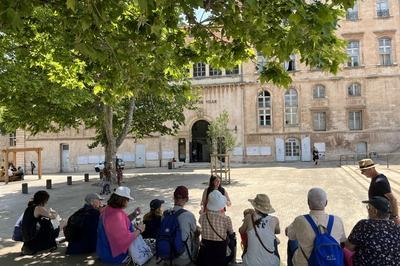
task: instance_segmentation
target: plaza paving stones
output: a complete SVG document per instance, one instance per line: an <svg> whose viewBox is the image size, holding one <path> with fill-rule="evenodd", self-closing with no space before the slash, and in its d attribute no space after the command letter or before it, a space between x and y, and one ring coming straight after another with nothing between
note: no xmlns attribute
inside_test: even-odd
<svg viewBox="0 0 400 266"><path fill-rule="evenodd" d="M243 219L243 210L252 207L247 199L254 198L257 193L265 193L270 197L272 205L276 211L274 215L279 218L281 230L279 250L281 255L282 265L286 265L286 238L284 230L293 220L296 216L308 212L307 199L307 192L312 187L321 187L327 192L328 196L327 212L340 216L344 222L347 236L357 221L367 216L366 208L360 201L367 199L367 189L370 181L362 176L354 165L339 167L334 163L324 162L316 167L311 163L297 163L276 163L265 165L236 165L231 171L232 183L225 186L231 198L232 206L227 209L227 215L231 216L236 233ZM34 256L19 256L22 244L11 240L12 231L16 220L24 210L28 201L35 192L46 188L46 179L53 179L53 189L48 190L50 197L47 207L51 207L59 212L62 218L66 218L83 205L83 198L87 193L100 191L100 187L94 185L99 181L95 173L91 173L90 182L85 183L83 179L83 173L78 174L63 174L45 175L38 181L36 176L27 176L23 182L29 182L29 195L21 194L21 182L13 182L6 185L0 183L0 265L101 265L93 253L89 256L64 256L66 242L62 243L57 251L52 253L44 253ZM164 168L129 169L124 172L124 185L130 187L136 200L130 203L127 212L139 206L146 212L150 201L155 198L166 200L165 208L173 206L172 193L177 185L186 185L189 189L190 198L187 208L195 214L198 219L199 210L202 193L209 179L209 169L189 166L181 169L168 170ZM389 177L394 192L398 199L400 195L400 171L388 169L383 165L376 168ZM73 186L67 186L67 175L73 175ZM240 247L236 258L240 261L241 252ZM149 265L155 265L152 261Z"/></svg>

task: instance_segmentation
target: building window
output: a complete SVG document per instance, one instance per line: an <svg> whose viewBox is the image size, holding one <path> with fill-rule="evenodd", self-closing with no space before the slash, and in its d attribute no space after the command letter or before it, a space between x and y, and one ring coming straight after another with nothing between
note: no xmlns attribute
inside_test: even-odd
<svg viewBox="0 0 400 266"><path fill-rule="evenodd" d="M378 17L387 17L391 14L389 14L389 9L388 0L377 0L376 5L377 18Z"/></svg>
<svg viewBox="0 0 400 266"><path fill-rule="evenodd" d="M222 75L222 71L220 69L214 68L210 66L209 67L209 76L218 76Z"/></svg>
<svg viewBox="0 0 400 266"><path fill-rule="evenodd" d="M391 43L391 39L389 38L384 37L379 39L379 51L380 65L391 65L392 63L392 57L391 53L392 53Z"/></svg>
<svg viewBox="0 0 400 266"><path fill-rule="evenodd" d="M326 131L326 113L324 112L316 112L314 113L313 114L313 127L315 131Z"/></svg>
<svg viewBox="0 0 400 266"><path fill-rule="evenodd" d="M355 3L353 7L354 8L348 8L346 12L346 20L350 21L354 21L358 20L358 3Z"/></svg>
<svg viewBox="0 0 400 266"><path fill-rule="evenodd" d="M295 62L296 60L295 55L290 55L290 57L289 61L285 61L284 64L284 69L287 71L295 71L296 69Z"/></svg>
<svg viewBox="0 0 400 266"><path fill-rule="evenodd" d="M361 85L358 83L352 83L348 88L348 95L351 96L361 96Z"/></svg>
<svg viewBox="0 0 400 266"><path fill-rule="evenodd" d="M349 41L348 44L347 48L348 60L347 66L350 67L356 67L360 65L359 45L359 41Z"/></svg>
<svg viewBox="0 0 400 266"><path fill-rule="evenodd" d="M362 128L362 111L350 111L349 114L349 129L352 130L361 130Z"/></svg>
<svg viewBox="0 0 400 266"><path fill-rule="evenodd" d="M291 125L297 125L298 123L298 113L297 115L298 107L298 98L297 91L294 89L290 89L288 90L287 90L284 97L285 97L285 124L290 126Z"/></svg>
<svg viewBox="0 0 400 266"><path fill-rule="evenodd" d="M257 60L256 67L257 73L261 73L263 71L264 67L264 66L266 63L267 62L266 59L261 52L257 52Z"/></svg>
<svg viewBox="0 0 400 266"><path fill-rule="evenodd" d="M320 85L316 85L313 89L313 97L314 99L319 98L324 98L326 97L325 92L325 88L324 86L319 84Z"/></svg>
<svg viewBox="0 0 400 266"><path fill-rule="evenodd" d="M259 125L262 126L270 126L271 124L271 97L269 92L267 91L263 91L258 94L258 109Z"/></svg>
<svg viewBox="0 0 400 266"><path fill-rule="evenodd" d="M206 76L206 64L201 62L194 64L193 67L193 77L202 77Z"/></svg>
<svg viewBox="0 0 400 266"><path fill-rule="evenodd" d="M239 65L236 66L232 69L226 69L226 75L238 75L239 73Z"/></svg>
<svg viewBox="0 0 400 266"><path fill-rule="evenodd" d="M16 134L15 132L10 134L9 135L9 146L11 147L16 146Z"/></svg>

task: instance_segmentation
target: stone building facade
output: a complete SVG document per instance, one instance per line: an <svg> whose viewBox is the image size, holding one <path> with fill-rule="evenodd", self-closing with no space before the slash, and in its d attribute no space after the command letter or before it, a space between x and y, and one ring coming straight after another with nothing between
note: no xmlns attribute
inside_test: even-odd
<svg viewBox="0 0 400 266"><path fill-rule="evenodd" d="M232 153L232 160L238 162L311 161L313 147L317 148L322 158L329 160L337 160L343 154L359 154L400 152L400 117L397 112L400 105L400 69L398 64L400 53L400 17L399 2L388 0L368 0L357 2L353 9L348 10L346 16L341 22L337 34L348 41L347 51L349 60L337 75L325 73L301 64L298 56L293 56L285 66L293 78L293 84L286 91L269 84L259 84L257 72L259 68L255 62L245 62L232 70L214 69L207 64L195 63L191 71L193 85L199 88L202 96L196 111L185 111L186 122L176 136L158 136L136 141L132 138L127 138L119 150L118 155L126 161L127 167L165 166L172 158L186 162L196 162L209 161L209 150L206 138L207 125L226 109L230 116L230 128L238 141ZM76 171L89 170L104 157L102 148L88 149L94 131L82 129L78 131L71 130L56 134L41 134L34 137L17 130L16 145L24 147L43 147L43 172ZM24 154L17 164L28 164L34 158L29 154ZM263 58L258 56L257 62L262 62Z"/></svg>

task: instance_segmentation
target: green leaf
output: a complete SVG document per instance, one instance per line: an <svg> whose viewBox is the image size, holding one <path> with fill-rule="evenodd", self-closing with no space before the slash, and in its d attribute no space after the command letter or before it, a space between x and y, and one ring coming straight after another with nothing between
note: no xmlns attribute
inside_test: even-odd
<svg viewBox="0 0 400 266"><path fill-rule="evenodd" d="M76 12L76 0L66 0L66 4L68 9L73 10L71 11Z"/></svg>

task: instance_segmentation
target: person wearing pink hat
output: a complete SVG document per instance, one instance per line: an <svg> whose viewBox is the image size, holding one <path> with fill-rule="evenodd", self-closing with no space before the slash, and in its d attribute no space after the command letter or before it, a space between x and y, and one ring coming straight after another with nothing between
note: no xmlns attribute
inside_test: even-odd
<svg viewBox="0 0 400 266"><path fill-rule="evenodd" d="M130 259L129 254L129 248L132 242L145 230L145 227L142 223L134 228L128 216L124 211L130 200L135 200L130 194L130 189L127 187L120 186L112 193L107 203L107 205L102 212L99 220L97 240L96 252L101 261L104 263L120 264L129 262Z"/></svg>

